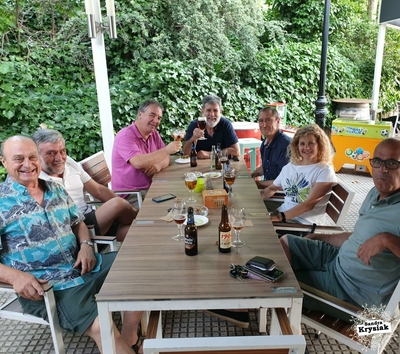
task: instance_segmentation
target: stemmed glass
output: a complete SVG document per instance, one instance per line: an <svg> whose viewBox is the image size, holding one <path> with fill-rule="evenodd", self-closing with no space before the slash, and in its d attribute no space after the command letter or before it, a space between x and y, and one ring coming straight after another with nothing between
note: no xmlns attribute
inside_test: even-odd
<svg viewBox="0 0 400 354"><path fill-rule="evenodd" d="M206 128L206 117L203 116L198 118L197 123L198 128L204 132ZM199 138L199 140L206 140L208 139L204 137L200 137L202 138Z"/></svg>
<svg viewBox="0 0 400 354"><path fill-rule="evenodd" d="M172 138L173 136L174 141L182 141L184 138L186 134L186 132L185 130L181 128L176 128L178 129L174 129L172 133ZM179 152L180 155L182 155L182 149L180 149Z"/></svg>
<svg viewBox="0 0 400 354"><path fill-rule="evenodd" d="M198 201L193 197L193 191L196 187L197 183L197 177L195 173L189 172L185 174L185 184L186 186L189 190L191 195L187 202L194 202Z"/></svg>
<svg viewBox="0 0 400 354"><path fill-rule="evenodd" d="M236 173L235 169L230 169L229 171L225 171L224 174L224 179L229 188L228 198L229 196L230 198L235 196L232 192L232 185L234 184L236 177Z"/></svg>
<svg viewBox="0 0 400 354"><path fill-rule="evenodd" d="M220 163L221 161L222 167L222 178L224 179L225 172L226 166L226 164L228 160L228 155L227 150L221 150L218 152L218 156Z"/></svg>
<svg viewBox="0 0 400 354"><path fill-rule="evenodd" d="M230 222L235 231L235 234L236 238L232 243L232 247L242 247L247 244L246 243L246 242L240 239L240 232L243 227L244 227L246 218L244 208L235 208L233 207L229 209L229 216Z"/></svg>
<svg viewBox="0 0 400 354"><path fill-rule="evenodd" d="M182 226L186 219L186 214L183 213L183 206L184 206L181 200L180 199L176 199L173 206L172 211L172 215L176 224L177 224L178 228L178 234L172 237L174 240L179 241L184 240L184 236L182 230Z"/></svg>

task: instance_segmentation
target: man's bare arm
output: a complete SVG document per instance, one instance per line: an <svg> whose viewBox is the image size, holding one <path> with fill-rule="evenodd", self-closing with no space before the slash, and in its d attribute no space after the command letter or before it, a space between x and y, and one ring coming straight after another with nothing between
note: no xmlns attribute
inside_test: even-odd
<svg viewBox="0 0 400 354"><path fill-rule="evenodd" d="M181 141L173 141L163 148L153 152L146 154L140 154L132 157L129 161L132 166L137 169L145 169L160 163L162 164L170 155L175 153L179 151L182 145ZM169 159L168 162L169 164Z"/></svg>
<svg viewBox="0 0 400 354"><path fill-rule="evenodd" d="M9 284L13 286L13 288L18 295L27 299L34 300L41 300L44 293L42 286L42 284L46 284L47 280L38 279L29 273L20 271L4 265L0 263L0 281Z"/></svg>
<svg viewBox="0 0 400 354"><path fill-rule="evenodd" d="M305 238L309 238L315 240L319 240L330 244L335 247L340 248L345 241L349 238L352 233L350 232L342 232L344 233L330 234L324 234L318 233L312 234L305 236Z"/></svg>
<svg viewBox="0 0 400 354"><path fill-rule="evenodd" d="M379 233L365 241L359 248L357 252L357 257L359 257L365 264L370 265L370 258L386 250L390 251L395 255L400 258L400 237L397 236L388 232Z"/></svg>

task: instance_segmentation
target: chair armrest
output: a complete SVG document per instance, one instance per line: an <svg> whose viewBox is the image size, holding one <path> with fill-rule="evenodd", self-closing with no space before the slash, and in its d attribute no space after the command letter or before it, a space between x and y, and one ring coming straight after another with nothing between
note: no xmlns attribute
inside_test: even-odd
<svg viewBox="0 0 400 354"><path fill-rule="evenodd" d="M132 190L111 190L116 194L132 194L139 193L142 191L140 190L136 190L138 191Z"/></svg>
<svg viewBox="0 0 400 354"><path fill-rule="evenodd" d="M291 223L273 222L273 227L274 225L275 230L301 231L304 232L311 231L312 227L312 225L305 225L303 224ZM339 226L333 226L317 225L314 231L316 233L339 233L344 232L343 228Z"/></svg>
<svg viewBox="0 0 400 354"><path fill-rule="evenodd" d="M355 316L358 312L363 310L361 307L354 305L343 300L337 298L320 290L306 284L299 282L300 286L303 291L303 293L318 300L350 314Z"/></svg>
<svg viewBox="0 0 400 354"><path fill-rule="evenodd" d="M0 291L13 292L15 292L12 285L7 283L1 282L0 283ZM42 287L45 292L46 292L53 288L53 285L45 284L41 284Z"/></svg>

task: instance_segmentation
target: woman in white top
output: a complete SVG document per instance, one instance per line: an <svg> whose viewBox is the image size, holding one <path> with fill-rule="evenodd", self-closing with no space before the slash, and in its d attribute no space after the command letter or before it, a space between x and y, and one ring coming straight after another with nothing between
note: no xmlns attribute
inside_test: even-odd
<svg viewBox="0 0 400 354"><path fill-rule="evenodd" d="M336 175L332 166L332 154L330 141L324 132L317 124L301 128L297 131L288 148L290 158L290 162L283 168L281 172L271 185L264 189L261 193L263 200L268 199L278 190L282 188L285 194L284 203L275 211L270 214L271 221L282 222L290 221L305 224L319 224L323 223L325 211L332 187L337 183Z"/></svg>

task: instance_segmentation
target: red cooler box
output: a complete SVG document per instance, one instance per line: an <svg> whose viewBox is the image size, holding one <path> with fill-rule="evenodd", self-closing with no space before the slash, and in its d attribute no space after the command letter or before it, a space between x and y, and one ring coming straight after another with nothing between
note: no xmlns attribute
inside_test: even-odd
<svg viewBox="0 0 400 354"><path fill-rule="evenodd" d="M239 139L244 138L254 138L260 140L261 140L261 132L259 128L259 124L258 123L250 122L232 122L232 124L237 135Z"/></svg>

